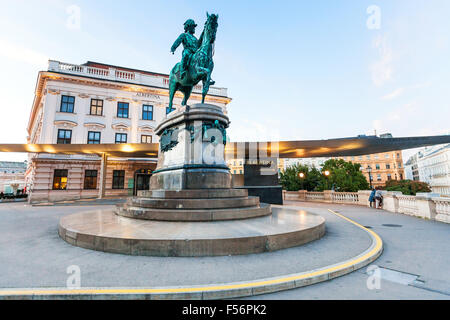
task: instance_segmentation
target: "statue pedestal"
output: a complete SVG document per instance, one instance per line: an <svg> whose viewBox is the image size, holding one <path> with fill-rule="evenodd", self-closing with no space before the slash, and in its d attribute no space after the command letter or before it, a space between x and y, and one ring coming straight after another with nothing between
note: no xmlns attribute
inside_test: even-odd
<svg viewBox="0 0 450 320"><path fill-rule="evenodd" d="M206 104L197 104L170 114L156 129L156 134L160 136L160 146L158 164L152 176L150 186L151 190L215 189L231 189L231 176L224 158L224 151L226 139L226 129L230 123L228 117L224 115L220 107Z"/></svg>
<svg viewBox="0 0 450 320"><path fill-rule="evenodd" d="M151 178L149 191L142 191L138 193L138 197L129 198L126 204L118 207L116 213L121 216L150 220L179 221L214 221L252 218L271 214L271 206L266 204L260 204L259 197L249 197L246 189L232 189L231 175L225 161L224 154L226 139L226 130L229 124L229 119L218 106L206 104L196 104L172 113L156 128L156 132L160 137L160 146L158 164Z"/></svg>
<svg viewBox="0 0 450 320"><path fill-rule="evenodd" d="M248 196L247 189L231 189L231 175L225 163L224 154L226 139L226 129L230 122L219 107L205 104L197 104L170 114L155 130L160 137L160 150L157 168L151 177L150 190L138 192L138 196L128 198L125 204L117 205L114 211L108 209L85 213L79 213L63 217L60 221L59 234L65 241L78 246L96 250L136 255L165 256L209 256L256 253L282 249L300 245L319 238L325 233L325 223L323 218L305 212L280 208L275 208L273 214L271 205L260 202L259 197Z"/></svg>

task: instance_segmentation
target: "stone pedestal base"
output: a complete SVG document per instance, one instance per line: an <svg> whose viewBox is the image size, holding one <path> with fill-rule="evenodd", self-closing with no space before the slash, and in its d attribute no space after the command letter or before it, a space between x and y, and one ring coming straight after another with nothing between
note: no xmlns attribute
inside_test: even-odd
<svg viewBox="0 0 450 320"><path fill-rule="evenodd" d="M325 219L317 215L298 210L276 208L272 216L236 221L192 222L178 222L146 221L121 217L110 210L100 210L69 215L61 218L59 228L59 236L69 243L84 248L107 252L133 255L156 256L210 256L235 255L268 252L301 245L320 238L325 234Z"/></svg>

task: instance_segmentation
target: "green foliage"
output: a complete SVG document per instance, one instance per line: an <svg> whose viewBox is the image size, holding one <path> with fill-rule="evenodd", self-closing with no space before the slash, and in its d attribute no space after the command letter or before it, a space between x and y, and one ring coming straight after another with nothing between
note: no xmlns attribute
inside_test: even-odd
<svg viewBox="0 0 450 320"><path fill-rule="evenodd" d="M321 172L328 170L330 174L326 179L326 185L324 190L332 189L333 185L335 191L344 192L356 192L359 190L369 190L369 184L367 180L360 170L361 166L362 165L350 162L347 162L342 159L330 159L325 162Z"/></svg>
<svg viewBox="0 0 450 320"><path fill-rule="evenodd" d="M322 175L320 171L314 167L310 167L305 165L295 164L284 171L280 173L280 183L286 191L292 191L305 190L312 191L316 191L318 186L323 183L322 179ZM300 178L299 176L300 172L304 174L304 178Z"/></svg>
<svg viewBox="0 0 450 320"><path fill-rule="evenodd" d="M388 191L400 191L405 195L416 195L416 193L421 192L431 192L431 190L428 184L424 182L415 181L409 180L391 180L386 182L386 184L384 188Z"/></svg>
<svg viewBox="0 0 450 320"><path fill-rule="evenodd" d="M306 190L311 191L318 191L329 190L334 187L334 191L347 192L355 192L359 190L365 190L369 189L369 185L366 179L360 170L360 165L345 161L341 159L337 160L331 159L325 162L321 172L314 167L309 167L305 165L297 164L290 167L281 173L280 182L284 189L288 191ZM327 169L331 174L327 177L323 174ZM304 173L304 178L299 177L300 172Z"/></svg>

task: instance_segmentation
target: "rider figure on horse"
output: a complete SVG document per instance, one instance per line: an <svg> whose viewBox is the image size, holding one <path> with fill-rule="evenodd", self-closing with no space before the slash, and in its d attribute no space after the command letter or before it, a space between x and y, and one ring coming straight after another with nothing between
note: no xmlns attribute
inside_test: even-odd
<svg viewBox="0 0 450 320"><path fill-rule="evenodd" d="M194 35L197 24L192 19L188 19L184 24L184 28L185 32L180 35L173 44L171 48L172 55L181 43L184 48L182 55L180 77L182 80L185 76L188 68L188 64L191 56L197 51L200 46L202 42L203 36L203 32L198 40Z"/></svg>

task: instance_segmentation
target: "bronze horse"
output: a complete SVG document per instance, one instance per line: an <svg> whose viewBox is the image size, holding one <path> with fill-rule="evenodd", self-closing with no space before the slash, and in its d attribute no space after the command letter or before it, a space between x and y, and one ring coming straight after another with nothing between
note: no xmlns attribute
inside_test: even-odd
<svg viewBox="0 0 450 320"><path fill-rule="evenodd" d="M206 21L203 33L202 41L197 51L192 56L188 64L186 75L181 79L180 73L181 67L181 63L177 63L170 72L169 83L169 89L170 93L169 98L169 112L172 111L173 100L175 93L179 90L185 95L181 105L186 105L194 86L203 80L202 103L204 103L205 97L209 90L210 85L215 84L211 79L211 75L214 65L212 57L213 55L213 45L215 41L217 28L218 28L218 14L207 14L207 21Z"/></svg>

